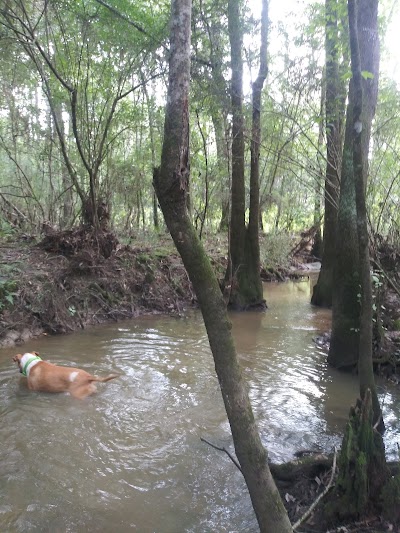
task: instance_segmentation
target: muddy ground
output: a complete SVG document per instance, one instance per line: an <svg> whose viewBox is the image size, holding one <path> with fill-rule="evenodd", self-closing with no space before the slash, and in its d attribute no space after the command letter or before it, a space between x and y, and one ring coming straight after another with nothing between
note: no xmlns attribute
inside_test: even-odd
<svg viewBox="0 0 400 533"><path fill-rule="evenodd" d="M188 308L196 305L196 298L183 265L169 237L157 241L156 245L125 246L108 240L108 236L95 247L93 241L82 243L81 236L66 232L60 240L57 236L50 236L39 242L22 239L16 242L0 243L0 347L22 344L34 336L67 333L96 324L133 318L142 314L157 313L181 314ZM303 514L326 486L331 476L331 458L315 458L312 468L296 468L296 464L292 465L295 476L275 469L274 475L293 524ZM330 527L322 526L321 516L316 513L297 531L322 532L357 532L400 531L389 522L374 514L360 522ZM222 278L226 266L225 245L213 244L208 251L218 277ZM392 294L387 304L391 311L390 324L400 323L400 300ZM264 279L284 280L290 272L284 270L271 272L263 270ZM396 343L400 342L399 333L393 332L394 344L387 344L387 349L400 351ZM297 268L302 267L298 257L293 260Z"/></svg>
<svg viewBox="0 0 400 533"><path fill-rule="evenodd" d="M66 333L95 324L131 318L147 313L182 313L184 309L196 303L186 272L177 254L173 252L172 243L166 242L166 247L158 246L155 251L148 247L117 246L115 251L107 258L84 249L74 254L66 255L58 250L49 252L41 246L21 242L0 244L0 346L10 346L23 343L33 336L44 334L57 334Z"/></svg>

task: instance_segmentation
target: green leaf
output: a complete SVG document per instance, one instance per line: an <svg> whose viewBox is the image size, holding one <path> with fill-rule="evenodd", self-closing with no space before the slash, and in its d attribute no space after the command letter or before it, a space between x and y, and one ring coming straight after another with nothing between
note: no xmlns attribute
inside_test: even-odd
<svg viewBox="0 0 400 533"><path fill-rule="evenodd" d="M361 76L365 79L373 79L375 77L374 74L368 71L361 71Z"/></svg>

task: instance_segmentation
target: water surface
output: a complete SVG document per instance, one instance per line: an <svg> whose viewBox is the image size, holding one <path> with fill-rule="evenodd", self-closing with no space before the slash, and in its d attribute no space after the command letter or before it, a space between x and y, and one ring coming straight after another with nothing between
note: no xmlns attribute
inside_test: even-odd
<svg viewBox="0 0 400 533"><path fill-rule="evenodd" d="M0 532L36 532L61 533L89 532L200 533L258 531L243 478L228 458L200 441L203 437L234 452L207 338L200 313L191 311L183 318L153 316L95 328L65 336L43 338L24 345L23 351L38 350L44 358L59 364L77 366L100 376L115 371L121 378L98 386L99 393L81 402L65 394L57 395L29 392L10 360L16 349L0 351ZM298 449L332 450L334 445L339 445L350 406L357 398L357 377L333 371L326 366L326 355L313 344L313 336L330 328L330 312L310 306L310 282L265 285L265 294L269 307L267 313L231 314L234 335L261 435L273 462L291 460ZM400 405L398 390L385 384L381 394L388 431L385 436L388 456L395 457Z"/></svg>

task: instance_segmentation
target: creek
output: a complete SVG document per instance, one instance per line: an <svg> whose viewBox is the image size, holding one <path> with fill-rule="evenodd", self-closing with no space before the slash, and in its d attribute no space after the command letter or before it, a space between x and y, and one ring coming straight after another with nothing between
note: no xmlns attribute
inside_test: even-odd
<svg viewBox="0 0 400 533"><path fill-rule="evenodd" d="M17 349L0 350L0 532L5 533L77 533L84 532L121 533L135 531L142 533L226 533L258 531L247 490L240 473L226 455L201 442L201 437L234 452L205 329L199 311L190 311L182 318L150 316L116 324L99 326L74 334L36 339ZM315 345L312 338L330 328L331 312L310 306L311 281L265 284L265 295L269 308L265 313L232 314L233 332L262 439L273 462L292 460L296 451L305 449L331 452L334 446L339 446L350 407L356 400L358 388L357 376L342 374L327 367L325 353ZM30 392L11 360L12 354L35 350L53 363L79 367L98 375L118 373L120 378L98 386L99 393L81 402L66 394L54 395ZM396 386L381 382L379 388L387 430L385 440L388 458L397 458L397 442L399 438L400 392Z"/></svg>

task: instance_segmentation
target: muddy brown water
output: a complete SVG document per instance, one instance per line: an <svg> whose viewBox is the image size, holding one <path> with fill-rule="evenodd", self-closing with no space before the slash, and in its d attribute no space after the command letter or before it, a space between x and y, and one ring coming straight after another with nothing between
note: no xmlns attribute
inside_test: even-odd
<svg viewBox="0 0 400 533"><path fill-rule="evenodd" d="M184 318L153 316L58 337L44 338L25 344L23 351L38 350L44 358L59 364L78 366L99 375L115 372L122 376L118 379L99 386L99 394L80 402L67 395L53 395L29 392L10 359L16 349L0 350L0 531L4 533L131 532L155 533L204 532L250 532L258 530L243 479L228 457L200 441L203 437L234 452L204 327L199 312L191 312ZM272 461L280 462L292 459L295 451L301 449L330 450L340 443L349 408L357 396L357 378L332 371L326 364L326 355L313 344L313 337L330 327L330 312L310 306L310 281L265 285L269 309L266 313L232 314L233 330L261 434ZM388 457L395 458L399 431L400 392L393 386L380 384L387 429L385 439Z"/></svg>

